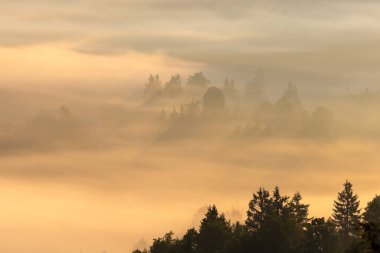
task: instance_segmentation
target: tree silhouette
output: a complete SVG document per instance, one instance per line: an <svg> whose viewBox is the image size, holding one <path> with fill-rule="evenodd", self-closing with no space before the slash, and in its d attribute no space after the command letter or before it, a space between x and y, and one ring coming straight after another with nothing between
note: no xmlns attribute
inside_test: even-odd
<svg viewBox="0 0 380 253"><path fill-rule="evenodd" d="M337 236L334 223L330 219L326 222L324 218L313 218L311 222L306 225L306 229L304 234L304 238L301 244L300 251L302 253L311 253L328 252L332 253L337 252L338 248Z"/></svg>
<svg viewBox="0 0 380 253"><path fill-rule="evenodd" d="M193 228L192 228L188 230L183 237L180 244L181 252L188 253L195 253L198 245L198 232Z"/></svg>
<svg viewBox="0 0 380 253"><path fill-rule="evenodd" d="M297 221L297 214L293 212L294 208L289 201L289 197L281 195L278 187L276 186L272 196L264 189L260 188L258 192L253 197L249 204L249 208L247 215L246 225L251 233L254 233L257 241L257 247L259 252L270 252L274 253L287 252L295 252L301 241L302 237L302 226ZM301 206L299 198L298 204Z"/></svg>
<svg viewBox="0 0 380 253"><path fill-rule="evenodd" d="M229 241L231 237L231 227L229 223L225 218L225 217L222 213L220 216L217 209L214 204L213 206L209 207L204 219L201 222L198 238L198 253L210 253L223 252L226 248Z"/></svg>
<svg viewBox="0 0 380 253"><path fill-rule="evenodd" d="M360 211L359 206L360 202L357 195L353 193L352 184L346 180L347 181L343 184L344 188L340 193L339 191L338 195L337 200L334 201L333 216L332 214L333 220L339 232L343 238L343 240L350 241L358 236L358 225L360 221Z"/></svg>
<svg viewBox="0 0 380 253"><path fill-rule="evenodd" d="M380 196L376 195L367 205L363 214L363 218L367 223L372 222L378 224L380 224Z"/></svg>
<svg viewBox="0 0 380 253"><path fill-rule="evenodd" d="M290 204L290 208L291 208L293 214L295 215L296 222L301 225L304 226L309 220L308 216L309 212L308 210L309 206L308 204L303 204L301 203L302 197L300 193L298 191L297 194L296 192L291 200Z"/></svg>
<svg viewBox="0 0 380 253"><path fill-rule="evenodd" d="M360 223L359 197L352 192L352 184L346 181L342 192L338 193L338 198L334 203L333 219L318 218L308 219L308 204L303 204L301 195L298 191L292 197L281 195L279 187L275 187L272 194L263 188L254 193L249 205L245 225L237 222L232 225L223 214L219 214L215 205L209 207L200 225L199 232L193 228L189 229L181 239L174 238L172 232L165 234L162 238L154 239L149 253L277 253L380 253L380 224L371 221L377 217L379 196L375 196L373 200L369 202L366 211L368 222ZM146 253L146 251L136 250L132 253Z"/></svg>
<svg viewBox="0 0 380 253"><path fill-rule="evenodd" d="M178 240L173 238L173 232L168 232L170 233L165 234L163 238L154 239L153 242L152 246L150 248L150 253L174 253L178 252L177 248L178 244Z"/></svg>
<svg viewBox="0 0 380 253"><path fill-rule="evenodd" d="M270 193L266 190L264 188L260 188L253 196L252 200L249 203L249 210L247 211L247 215L246 224L249 230L252 231L256 231L261 228L265 219L271 214L273 207L272 199L270 197Z"/></svg>

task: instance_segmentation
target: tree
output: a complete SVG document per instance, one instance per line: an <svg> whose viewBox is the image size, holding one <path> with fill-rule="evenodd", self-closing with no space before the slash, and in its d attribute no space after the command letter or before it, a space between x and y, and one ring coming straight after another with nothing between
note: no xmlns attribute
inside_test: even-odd
<svg viewBox="0 0 380 253"><path fill-rule="evenodd" d="M278 187L276 186L272 196L264 189L260 188L258 192L254 194L252 199L249 204L249 209L247 213L247 217L246 224L250 232L255 236L257 241L256 246L256 250L259 252L284 253L293 252L298 248L302 238L302 226L297 223L296 216L289 201L289 197L281 195Z"/></svg>
<svg viewBox="0 0 380 253"><path fill-rule="evenodd" d="M200 253L210 253L223 252L227 249L228 242L231 237L231 227L229 222L225 218L224 214L219 215L217 208L213 205L213 206L209 207L204 219L201 222L198 238L198 247L197 251Z"/></svg>
<svg viewBox="0 0 380 253"><path fill-rule="evenodd" d="M168 232L170 233L165 234L163 238L154 239L153 242L152 246L150 248L150 253L175 253L179 250L177 250L178 244L178 239L174 239L173 236L173 232Z"/></svg>
<svg viewBox="0 0 380 253"><path fill-rule="evenodd" d="M193 253L196 251L198 243L198 232L193 228L192 228L188 230L180 242L180 246L181 252L186 253Z"/></svg>
<svg viewBox="0 0 380 253"><path fill-rule="evenodd" d="M159 77L159 75L150 75L148 81L145 85L144 95L148 97L148 98L152 98L156 96L160 95L161 91L161 81Z"/></svg>
<svg viewBox="0 0 380 253"><path fill-rule="evenodd" d="M288 208L289 207L288 204L289 197L287 196L281 196L278 185L276 186L274 191L273 192L272 200L273 206L273 211L274 211L276 215L282 215L287 214Z"/></svg>
<svg viewBox="0 0 380 253"><path fill-rule="evenodd" d="M331 220L329 220L326 222L324 218L313 218L311 222L306 225L306 229L304 233L304 238L301 245L300 253L314 253L325 252L332 253L337 251L338 247L337 234L336 236L335 226Z"/></svg>
<svg viewBox="0 0 380 253"><path fill-rule="evenodd" d="M264 88L264 78L265 80L263 73L258 72L253 80L250 80L250 81L246 83L245 88L244 94L246 99L250 106L254 106L252 107L255 108L267 100Z"/></svg>
<svg viewBox="0 0 380 253"><path fill-rule="evenodd" d="M207 84L209 83L209 80L207 80L203 73L204 72L197 72L192 75L189 76L187 84L188 86L201 88L203 89L207 88Z"/></svg>
<svg viewBox="0 0 380 253"><path fill-rule="evenodd" d="M340 193L339 191L337 199L334 202L333 216L333 220L338 230L342 236L344 240L355 239L358 235L358 227L360 220L360 211L359 206L360 202L357 195L353 193L352 184L346 180L347 181L343 184L344 188Z"/></svg>
<svg viewBox="0 0 380 253"><path fill-rule="evenodd" d="M264 188L260 188L253 196L252 200L249 203L249 209L247 212L247 217L246 222L247 228L251 231L255 231L259 230L262 226L265 219L271 214L273 207L272 199L270 197L270 193L266 190Z"/></svg>
<svg viewBox="0 0 380 253"><path fill-rule="evenodd" d="M216 87L209 87L203 97L203 114L208 118L222 118L224 114L225 106L225 97L222 90L220 88Z"/></svg>
<svg viewBox="0 0 380 253"><path fill-rule="evenodd" d="M367 205L363 214L363 218L365 222L369 223L372 222L380 225L380 196L376 195Z"/></svg>
<svg viewBox="0 0 380 253"><path fill-rule="evenodd" d="M180 75L179 74L175 74L177 75L172 76L170 80L166 83L164 88L163 90L163 94L168 97L171 98L175 98L179 96L182 92L182 80Z"/></svg>
<svg viewBox="0 0 380 253"><path fill-rule="evenodd" d="M255 236L250 233L249 232L246 225L239 223L241 222L236 222L236 223L232 225L232 233L231 240L228 247L227 252L232 253L248 253L252 252L251 248L256 248L256 240Z"/></svg>
<svg viewBox="0 0 380 253"><path fill-rule="evenodd" d="M373 222L368 222L370 223L365 223L361 224L363 230L360 237L360 241L359 239L356 244L352 245L349 250L345 251L348 253L380 253L380 229L379 224L377 224Z"/></svg>
<svg viewBox="0 0 380 253"><path fill-rule="evenodd" d="M290 205L291 210L295 217L297 223L304 227L305 225L309 220L308 216L309 212L308 210L309 206L308 204L303 204L301 203L302 197L300 193L298 192L296 192L291 200Z"/></svg>
<svg viewBox="0 0 380 253"><path fill-rule="evenodd" d="M226 78L224 82L223 89L223 91L227 99L232 100L236 99L238 95L238 92L235 86L234 81L234 80Z"/></svg>
<svg viewBox="0 0 380 253"><path fill-rule="evenodd" d="M145 250L135 249L137 250L132 251L132 253L148 253L147 250L143 249Z"/></svg>

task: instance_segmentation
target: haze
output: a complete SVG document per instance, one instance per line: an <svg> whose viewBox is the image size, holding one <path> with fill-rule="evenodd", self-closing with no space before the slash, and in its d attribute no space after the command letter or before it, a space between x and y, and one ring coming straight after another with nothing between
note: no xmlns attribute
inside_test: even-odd
<svg viewBox="0 0 380 253"><path fill-rule="evenodd" d="M243 220L249 199L254 191L262 186L270 189L277 185L286 193L302 192L305 201L311 204L311 216L329 216L337 193L346 179L350 179L364 206L375 194L380 194L379 175L380 120L377 115L380 108L379 72L380 64L380 3L376 1L278 0L260 1L120 0L0 0L0 175L2 204L0 210L0 251L9 253L96 252L120 253L129 252L137 245L147 243L171 229L180 234L190 225L198 225L206 205L215 204L233 220Z"/></svg>

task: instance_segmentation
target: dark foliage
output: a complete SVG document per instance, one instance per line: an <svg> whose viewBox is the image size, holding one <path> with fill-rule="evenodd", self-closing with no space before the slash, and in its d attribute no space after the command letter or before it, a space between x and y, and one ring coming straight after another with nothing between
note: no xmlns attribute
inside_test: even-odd
<svg viewBox="0 0 380 253"><path fill-rule="evenodd" d="M193 228L189 229L181 239L173 237L173 233L169 232L162 237L154 240L149 252L154 253L320 253L324 252L329 253L357 253L380 252L380 233L378 196L368 203L364 213L364 222L361 221L358 196L353 193L352 184L346 181L342 192L338 193L338 197L334 204L332 218L309 218L308 204L302 203L302 195L298 192L291 197L281 194L279 188L275 187L272 193L261 187L253 196L248 206L247 218L244 224L237 222L233 224L225 218L224 214L220 214L215 205L209 207L200 225L199 230ZM133 253L141 253L146 251L137 250Z"/></svg>

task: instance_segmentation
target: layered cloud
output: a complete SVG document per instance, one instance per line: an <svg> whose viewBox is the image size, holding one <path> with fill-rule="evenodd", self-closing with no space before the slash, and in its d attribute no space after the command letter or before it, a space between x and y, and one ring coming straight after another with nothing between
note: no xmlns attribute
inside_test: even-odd
<svg viewBox="0 0 380 253"><path fill-rule="evenodd" d="M200 64L214 77L221 74L249 76L258 69L264 70L277 80L291 79L304 83L328 83L341 84L349 82L361 82L369 85L380 80L374 70L378 68L379 42L380 18L377 13L380 4L376 1L298 1L292 0L248 1L244 0L238 1L227 0L215 1L186 0L182 1L166 0L155 1L151 0L88 0L70 1L50 0L18 1L0 0L3 12L0 24L0 47L13 47L58 44L66 49L78 54L112 57L136 53L147 55L160 55L170 58L176 58L186 62Z"/></svg>

